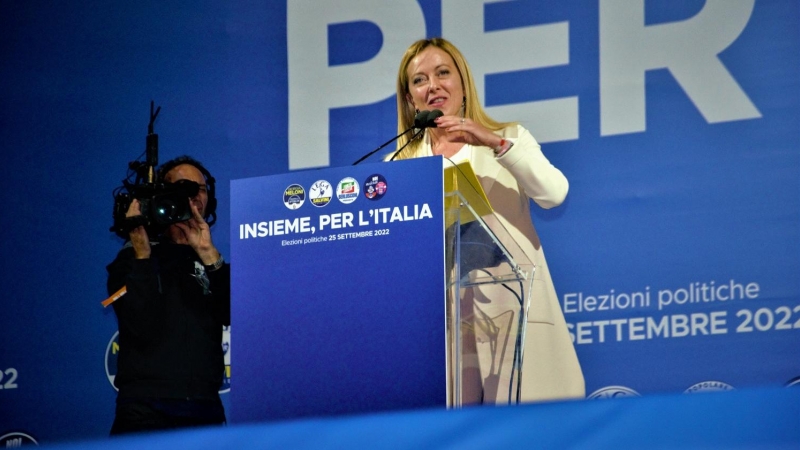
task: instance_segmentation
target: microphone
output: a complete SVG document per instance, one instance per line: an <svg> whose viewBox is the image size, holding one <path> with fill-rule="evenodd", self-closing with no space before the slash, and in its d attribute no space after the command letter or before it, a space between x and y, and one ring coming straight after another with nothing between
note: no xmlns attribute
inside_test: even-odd
<svg viewBox="0 0 800 450"><path fill-rule="evenodd" d="M435 119L444 115L440 109L435 109L431 111L421 111L415 118L415 126L419 129L408 142L395 152L389 160L390 162L394 160L404 148L421 135L425 128L436 128L437 126Z"/></svg>
<svg viewBox="0 0 800 450"><path fill-rule="evenodd" d="M427 114L424 120L424 123L420 123L420 125L416 128L436 128L437 124L435 123L435 119L443 116L443 112L439 109L435 109L428 112L426 111L421 112L420 114L427 112ZM416 120L415 123L416 126Z"/></svg>
<svg viewBox="0 0 800 450"><path fill-rule="evenodd" d="M434 119L443 115L441 111L437 109L432 111L424 110L416 114L414 120L414 125L381 145L377 148L371 151L353 163L352 165L356 165L362 161L385 147L409 132L416 128L420 130L412 138L409 142L419 136L424 128L432 127L436 127ZM394 154L391 160L395 159Z"/></svg>

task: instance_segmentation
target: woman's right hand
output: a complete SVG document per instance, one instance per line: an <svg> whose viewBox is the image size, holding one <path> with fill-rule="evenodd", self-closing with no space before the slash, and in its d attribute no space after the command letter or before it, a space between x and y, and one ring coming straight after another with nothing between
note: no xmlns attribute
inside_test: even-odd
<svg viewBox="0 0 800 450"><path fill-rule="evenodd" d="M480 124L469 119L456 116L442 116L435 119L438 128L444 129L450 136L448 139L452 142L461 142L476 146L485 146L493 149L500 145L501 137Z"/></svg>

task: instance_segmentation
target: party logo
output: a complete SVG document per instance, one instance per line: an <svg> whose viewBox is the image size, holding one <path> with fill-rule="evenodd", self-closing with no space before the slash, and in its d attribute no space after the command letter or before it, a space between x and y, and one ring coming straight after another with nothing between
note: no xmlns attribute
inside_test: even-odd
<svg viewBox="0 0 800 450"><path fill-rule="evenodd" d="M613 398L636 397L640 397L640 394L634 390L627 387L621 386L609 386L601 388L595 391L586 398L591 399L608 399Z"/></svg>
<svg viewBox="0 0 800 450"><path fill-rule="evenodd" d="M360 192L360 187L358 182L353 177L346 177L339 182L337 186L336 193L338 200L344 204L348 204L353 202L357 199Z"/></svg>
<svg viewBox="0 0 800 450"><path fill-rule="evenodd" d="M286 188L283 194L283 201L286 207L291 210L295 210L301 207L305 201L306 195L305 191L303 187L297 184L292 184Z"/></svg>
<svg viewBox="0 0 800 450"><path fill-rule="evenodd" d="M108 344L105 355L105 369L107 377L113 388L117 389L114 382L117 373L118 361L118 356L120 348L119 345L119 333L118 331L113 334Z"/></svg>
<svg viewBox="0 0 800 450"><path fill-rule="evenodd" d="M18 448L24 446L28 446L33 445L38 446L38 443L35 438L25 433L19 432L11 432L0 436L0 448Z"/></svg>
<svg viewBox="0 0 800 450"><path fill-rule="evenodd" d="M312 184L309 190L309 197L311 204L317 207L324 207L330 202L333 197L333 189L330 183L325 180L319 180Z"/></svg>
<svg viewBox="0 0 800 450"><path fill-rule="evenodd" d="M364 183L364 194L367 199L375 201L383 197L387 190L388 185L385 178L379 174L374 174L369 176Z"/></svg>
<svg viewBox="0 0 800 450"><path fill-rule="evenodd" d="M729 391L734 389L731 385L718 381L705 381L696 384L688 388L683 392L687 394L705 392L710 392Z"/></svg>
<svg viewBox="0 0 800 450"><path fill-rule="evenodd" d="M224 357L224 369L222 386L219 391L220 394L226 393L230 391L231 377L231 367L230 344L230 336L231 338L230 326L223 326L222 341L222 349Z"/></svg>

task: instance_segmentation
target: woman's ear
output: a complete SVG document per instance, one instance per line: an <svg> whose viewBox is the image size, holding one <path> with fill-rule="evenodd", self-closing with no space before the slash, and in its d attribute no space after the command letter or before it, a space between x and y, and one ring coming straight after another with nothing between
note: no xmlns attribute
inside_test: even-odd
<svg viewBox="0 0 800 450"><path fill-rule="evenodd" d="M419 111L414 104L412 96L411 97L410 93L406 93L406 100L408 103L414 110L418 112Z"/></svg>

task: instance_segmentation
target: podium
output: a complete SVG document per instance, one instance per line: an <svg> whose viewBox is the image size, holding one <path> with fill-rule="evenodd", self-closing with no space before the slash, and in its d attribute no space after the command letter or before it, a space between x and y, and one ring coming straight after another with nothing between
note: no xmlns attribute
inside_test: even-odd
<svg viewBox="0 0 800 450"><path fill-rule="evenodd" d="M490 210L477 180L468 168L437 157L305 171L231 181L231 239L232 297L231 352L232 382L229 421L237 423L436 407L457 408L470 403L514 403L518 401L526 319L534 268Z"/></svg>
<svg viewBox="0 0 800 450"><path fill-rule="evenodd" d="M445 235L447 264L447 292L446 299L448 323L447 329L449 376L448 405L458 407L468 404L518 404L521 398L521 382L527 314L530 306L535 266L493 212L481 185L468 162L456 164L445 158L443 162L446 231Z"/></svg>

